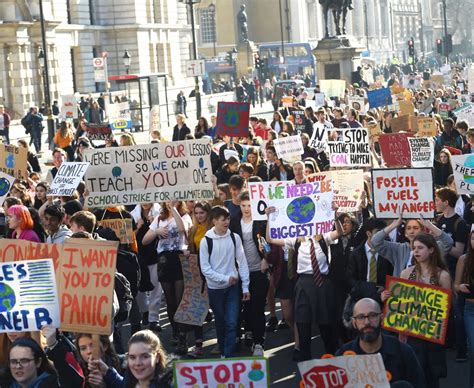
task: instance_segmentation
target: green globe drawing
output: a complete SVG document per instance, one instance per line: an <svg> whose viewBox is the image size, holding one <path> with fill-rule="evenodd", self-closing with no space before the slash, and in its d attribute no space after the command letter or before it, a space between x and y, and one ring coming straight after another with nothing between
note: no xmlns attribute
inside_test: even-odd
<svg viewBox="0 0 474 388"><path fill-rule="evenodd" d="M287 210L287 215L292 222L299 224L309 223L314 218L315 212L315 205L313 201L310 197L300 197L295 199L288 205Z"/></svg>
<svg viewBox="0 0 474 388"><path fill-rule="evenodd" d="M11 310L12 310L16 303L16 299L15 294L12 288L8 285L4 283L0 283L0 312L7 312Z"/></svg>

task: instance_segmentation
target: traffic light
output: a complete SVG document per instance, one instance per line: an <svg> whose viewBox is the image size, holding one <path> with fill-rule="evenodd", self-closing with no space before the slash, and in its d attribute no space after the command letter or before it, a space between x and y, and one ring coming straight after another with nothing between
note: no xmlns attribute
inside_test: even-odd
<svg viewBox="0 0 474 388"><path fill-rule="evenodd" d="M436 42L437 48L437 52L438 54L442 54L443 52L443 43L442 39L437 39Z"/></svg>
<svg viewBox="0 0 474 388"><path fill-rule="evenodd" d="M451 34L447 34L446 37L445 45L446 50L446 54L450 54L453 50L452 40L452 36Z"/></svg>
<svg viewBox="0 0 474 388"><path fill-rule="evenodd" d="M258 54L256 54L255 57L255 67L258 71L259 70L262 68L262 62Z"/></svg>
<svg viewBox="0 0 474 388"><path fill-rule="evenodd" d="M226 59L229 64L229 65L233 65L232 52L230 51L229 50L226 54Z"/></svg>
<svg viewBox="0 0 474 388"><path fill-rule="evenodd" d="M414 57L415 55L414 41L412 37L408 42L408 52L409 56Z"/></svg>

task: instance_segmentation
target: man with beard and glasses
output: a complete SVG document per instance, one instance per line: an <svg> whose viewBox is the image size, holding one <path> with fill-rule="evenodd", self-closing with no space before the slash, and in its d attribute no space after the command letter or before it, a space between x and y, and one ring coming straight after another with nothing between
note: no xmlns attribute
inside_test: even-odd
<svg viewBox="0 0 474 388"><path fill-rule="evenodd" d="M398 337L382 334L381 327L383 317L381 311L380 306L375 300L368 298L363 298L356 303L353 310L352 324L358 335L356 339L344 345L337 351L336 356L341 356L346 351L351 351L359 355L380 353L384 362L385 368L392 376L391 383L408 383L417 388L421 388L425 387L425 380L424 375L417 358L411 347L398 341Z"/></svg>

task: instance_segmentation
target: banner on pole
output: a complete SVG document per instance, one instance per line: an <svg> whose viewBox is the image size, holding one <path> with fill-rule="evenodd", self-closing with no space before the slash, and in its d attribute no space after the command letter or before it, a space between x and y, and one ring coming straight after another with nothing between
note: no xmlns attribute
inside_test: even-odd
<svg viewBox="0 0 474 388"><path fill-rule="evenodd" d="M72 196L83 177L90 163L84 162L63 162L59 168L55 177L54 178L50 188L47 193L47 196Z"/></svg>
<svg viewBox="0 0 474 388"><path fill-rule="evenodd" d="M53 261L49 258L39 260L24 260L18 263L10 262L0 264L0 271L2 275L0 285L0 333L11 332L21 332L38 331L45 325L60 328L60 319L58 297Z"/></svg>
<svg viewBox="0 0 474 388"><path fill-rule="evenodd" d="M352 355L342 356L324 359L314 359L298 363L298 368L302 377L305 388L366 388L370 387L385 388L390 388L384 363L381 355L378 353L369 355Z"/></svg>
<svg viewBox="0 0 474 388"><path fill-rule="evenodd" d="M312 236L325 233L332 230L334 223L334 213L332 209L333 196L334 196L332 180L325 180L308 183L298 184L289 181L281 182L249 182L249 190L252 209L252 219L257 220L266 220L265 209L269 206L274 206L277 210L269 216L269 221L270 236L274 239L279 239Z"/></svg>
<svg viewBox="0 0 474 388"><path fill-rule="evenodd" d="M372 188L375 218L395 219L401 216L406 219L411 218L417 219L421 216L425 218L434 218L435 214L435 209L433 187L433 168L407 168L403 169L372 169Z"/></svg>
<svg viewBox="0 0 474 388"><path fill-rule="evenodd" d="M371 166L371 155L369 145L369 141L368 130L365 128L347 128L343 129L331 129L329 133L328 148L329 152L330 166L333 167L358 167Z"/></svg>
<svg viewBox="0 0 474 388"><path fill-rule="evenodd" d="M179 256L183 273L184 285L183 295L180 303L174 316L174 321L184 324L198 326L202 326L209 309L209 299L206 285L203 288L203 282L200 271L198 258L196 254L191 254L187 256L181 254Z"/></svg>
<svg viewBox="0 0 474 388"><path fill-rule="evenodd" d="M248 132L249 120L250 104L243 102L222 102L218 102L218 107L216 129L216 135L221 136L226 135L232 137L248 137Z"/></svg>
<svg viewBox="0 0 474 388"><path fill-rule="evenodd" d="M386 301L384 307L383 327L390 331L444 345L446 336L450 309L452 304L452 290L427 284L412 281L404 279L387 276L386 285L386 289L391 292L390 296Z"/></svg>
<svg viewBox="0 0 474 388"><path fill-rule="evenodd" d="M293 162L299 160L301 160L301 156L304 151L300 135L295 135L293 136L281 137L273 141L273 144L275 148L278 158L285 160L289 162Z"/></svg>
<svg viewBox="0 0 474 388"><path fill-rule="evenodd" d="M214 199L211 180L212 171L210 159L210 155L212 150L210 141L205 139L196 139L191 142L187 141L167 143L159 143L122 147L117 147L89 150L85 152L84 157L90 164L85 175L86 188L90 192L85 201L88 207L101 207L142 203L149 203L179 200Z"/></svg>

